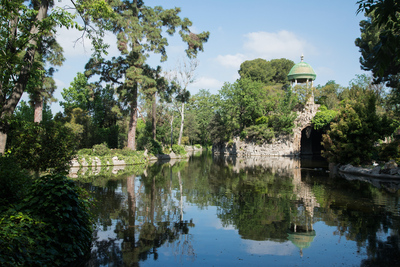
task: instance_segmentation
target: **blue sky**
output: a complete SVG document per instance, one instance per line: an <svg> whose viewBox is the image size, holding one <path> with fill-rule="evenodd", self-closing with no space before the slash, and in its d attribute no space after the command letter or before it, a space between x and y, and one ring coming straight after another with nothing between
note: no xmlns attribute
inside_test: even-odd
<svg viewBox="0 0 400 267"><path fill-rule="evenodd" d="M199 65L196 70L196 80L188 87L193 95L201 89L207 89L215 95L225 82L233 83L238 77L238 71L241 63L246 60L261 58L268 60L280 58L286 58L298 63L302 54L304 54L304 61L310 64L314 69L317 75L314 85L323 84L330 80L334 80L342 86L348 86L349 82L357 74L366 73L360 69L358 48L354 44L355 39L360 36L359 22L364 18L362 14L356 15L357 6L355 0L338 0L334 1L320 0L282 0L278 1L262 0L249 0L245 1L231 0L204 0L200 1L186 0L151 0L144 3L149 6L160 5L164 8L181 7L180 16L189 18L193 23L192 31L196 33L203 31L210 31L209 41L204 45L204 52L198 55ZM63 88L67 88L78 72L83 72L85 65L91 54L90 41L73 43L81 35L73 30L59 29L57 39L63 46L67 60L54 76L58 87L55 96L58 100L62 100L61 92ZM178 60L183 60L185 47L178 36L170 39L167 51L169 60L161 65L167 71L174 69ZM118 55L113 34L109 34L104 39L111 44L110 56ZM155 56L150 59L150 64L154 66L159 64L159 57ZM52 103L53 113L61 110L59 103ZM62 6L70 3L66 0L56 3Z"/></svg>

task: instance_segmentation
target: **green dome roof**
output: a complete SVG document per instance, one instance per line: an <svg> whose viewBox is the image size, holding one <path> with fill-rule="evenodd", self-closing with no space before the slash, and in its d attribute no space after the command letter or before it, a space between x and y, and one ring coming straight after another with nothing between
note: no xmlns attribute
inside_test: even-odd
<svg viewBox="0 0 400 267"><path fill-rule="evenodd" d="M288 75L288 80L291 81L297 80L300 84L301 83L307 82L307 78L309 81L317 79L316 78L316 74L313 69L308 63L304 62L303 61L303 55L301 58L301 62L298 63L292 67Z"/></svg>

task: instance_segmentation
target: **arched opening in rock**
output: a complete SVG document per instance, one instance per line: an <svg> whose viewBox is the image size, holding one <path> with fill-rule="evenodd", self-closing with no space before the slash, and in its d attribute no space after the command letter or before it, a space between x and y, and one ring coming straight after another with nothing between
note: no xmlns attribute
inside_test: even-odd
<svg viewBox="0 0 400 267"><path fill-rule="evenodd" d="M311 126L307 126L302 130L301 135L301 149L300 151L302 156L306 156L321 155L321 151L323 148L322 143L321 145L322 139L322 132L320 131L314 130Z"/></svg>

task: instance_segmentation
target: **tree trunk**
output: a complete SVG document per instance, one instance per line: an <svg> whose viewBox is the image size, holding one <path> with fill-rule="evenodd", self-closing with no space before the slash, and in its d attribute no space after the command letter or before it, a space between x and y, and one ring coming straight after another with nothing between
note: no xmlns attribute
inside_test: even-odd
<svg viewBox="0 0 400 267"><path fill-rule="evenodd" d="M157 93L155 92L153 96L152 111L152 130L153 140L156 140L156 111L157 105L156 107L157 102L156 104L156 99Z"/></svg>
<svg viewBox="0 0 400 267"><path fill-rule="evenodd" d="M7 138L7 131L0 130L0 154L4 154L5 153L5 149Z"/></svg>
<svg viewBox="0 0 400 267"><path fill-rule="evenodd" d="M181 145L181 141L183 133L184 119L184 103L182 103L182 106L180 111L181 117L180 131L179 134L178 145Z"/></svg>
<svg viewBox="0 0 400 267"><path fill-rule="evenodd" d="M24 57L24 63L19 74L19 76L12 90L11 96L2 103L2 107L0 117L0 121L2 121L2 125L0 125L0 154L4 154L6 145L8 130L8 126L6 121L13 113L17 105L20 100L28 82L30 73L34 60L34 56L36 52L37 48L37 40L35 37L29 40L30 47L28 47ZM48 0L43 0L40 4L38 13L35 21L42 21L46 17L49 3ZM32 36L35 36L38 34L39 30L38 26L33 26L30 32Z"/></svg>
<svg viewBox="0 0 400 267"><path fill-rule="evenodd" d="M36 123L40 123L42 121L43 115L43 99L41 96L39 99L35 100L34 115L34 122Z"/></svg>
<svg viewBox="0 0 400 267"><path fill-rule="evenodd" d="M136 145L135 140L136 136L137 116L137 89L136 87L132 90L134 90L134 95L130 105L131 106L129 126L128 133L128 142L127 146L129 149L136 150Z"/></svg>
<svg viewBox="0 0 400 267"><path fill-rule="evenodd" d="M174 117L173 114L170 122L171 128L171 147L172 149L173 141L173 123Z"/></svg>

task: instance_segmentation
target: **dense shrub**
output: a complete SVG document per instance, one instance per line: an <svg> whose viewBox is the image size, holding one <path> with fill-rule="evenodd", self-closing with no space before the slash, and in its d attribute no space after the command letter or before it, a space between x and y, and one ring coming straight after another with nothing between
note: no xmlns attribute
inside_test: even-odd
<svg viewBox="0 0 400 267"><path fill-rule="evenodd" d="M335 121L330 124L330 129L323 136L323 144L324 148L323 155L331 162L347 164L348 163L356 165L365 164L369 164L376 153L376 148L375 143L385 138L385 136L390 136L398 126L398 123L385 116L378 115L376 111L376 97L372 92L362 101L345 101L341 103L341 107Z"/></svg>
<svg viewBox="0 0 400 267"><path fill-rule="evenodd" d="M110 150L105 142L101 144L97 144L93 146L93 155L100 156L104 156L110 154Z"/></svg>
<svg viewBox="0 0 400 267"><path fill-rule="evenodd" d="M294 111L290 113L284 114L274 114L269 116L268 121L268 126L272 128L275 133L280 134L291 134L293 133L293 129L295 125L294 122L297 117L297 115Z"/></svg>
<svg viewBox="0 0 400 267"><path fill-rule="evenodd" d="M82 190L71 180L61 175L50 175L33 179L26 193L25 197L15 201L7 210L0 213L0 256L0 266L52 266L69 265L78 260L82 259L90 250L92 231L91 217L88 211L88 201L82 198Z"/></svg>
<svg viewBox="0 0 400 267"><path fill-rule="evenodd" d="M262 116L260 117L255 120L255 124L257 125L264 124L268 124L268 117L264 116Z"/></svg>
<svg viewBox="0 0 400 267"><path fill-rule="evenodd" d="M379 160L384 161L394 160L398 163L400 163L400 140L396 140L392 142L385 144L381 144L378 148L378 150Z"/></svg>
<svg viewBox="0 0 400 267"><path fill-rule="evenodd" d="M48 122L38 123L22 121L13 121L11 124L11 132L8 144L8 148L16 161L20 164L22 168L28 169L37 172L52 170L56 172L66 172L69 168L69 163L75 153L75 149L76 145L74 136L69 129L58 123L52 121Z"/></svg>
<svg viewBox="0 0 400 267"><path fill-rule="evenodd" d="M245 130L248 139L252 140L258 144L261 144L265 142L271 142L275 136L273 129L269 127L265 124L259 124L261 125L256 125L248 127Z"/></svg>
<svg viewBox="0 0 400 267"><path fill-rule="evenodd" d="M319 110L316 114L312 120L312 123L315 130L325 129L329 128L330 123L334 121L334 120L338 114L338 112L333 110L328 110L325 106L321 106Z"/></svg>
<svg viewBox="0 0 400 267"><path fill-rule="evenodd" d="M175 144L172 147L172 151L177 155L186 155L187 152L186 151L183 146L182 146Z"/></svg>
<svg viewBox="0 0 400 267"><path fill-rule="evenodd" d="M163 152L162 146L160 142L151 138L148 138L148 142L145 144L144 148L148 150L148 152L155 155L160 154L164 153Z"/></svg>
<svg viewBox="0 0 400 267"><path fill-rule="evenodd" d="M81 149L77 151L77 155L93 155L93 149L88 148L84 148L82 149Z"/></svg>
<svg viewBox="0 0 400 267"><path fill-rule="evenodd" d="M16 163L15 159L8 157L0 157L0 212L5 208L10 206L17 202L21 199L23 199L27 189L30 184L31 179L25 171L21 169L20 165Z"/></svg>

